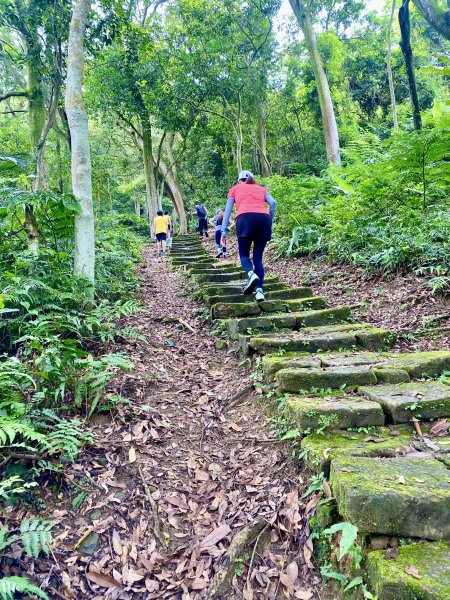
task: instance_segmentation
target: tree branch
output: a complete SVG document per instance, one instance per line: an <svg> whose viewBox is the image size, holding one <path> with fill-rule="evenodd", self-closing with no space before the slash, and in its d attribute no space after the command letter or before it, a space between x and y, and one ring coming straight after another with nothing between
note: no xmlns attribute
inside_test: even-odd
<svg viewBox="0 0 450 600"><path fill-rule="evenodd" d="M28 97L28 92L24 91L19 91L21 92L9 92L1 96L0 97L0 101L3 101L9 98L14 97Z"/></svg>

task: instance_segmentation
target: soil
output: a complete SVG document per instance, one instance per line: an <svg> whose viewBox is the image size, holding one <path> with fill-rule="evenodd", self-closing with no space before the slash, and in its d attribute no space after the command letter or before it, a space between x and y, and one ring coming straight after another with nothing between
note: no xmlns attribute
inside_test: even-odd
<svg viewBox="0 0 450 600"><path fill-rule="evenodd" d="M35 515L54 521L52 552L35 560L24 558L20 546L13 545L2 561L3 575L26 575L52 598L101 599L165 599L199 600L207 597L215 574L225 563L225 555L232 539L245 527L263 521L265 544L254 539L248 550L231 565L228 590L222 598L271 599L289 596L303 599L331 597L320 591L308 521L323 493L319 491L303 495L308 485L307 473L301 471L286 445L275 436L274 421L261 407L261 390L255 381L249 361L241 361L232 349L217 350L205 318L205 309L190 298L190 291L177 274L169 271L166 258L156 258L154 245L146 248L142 273L142 312L122 321L123 327L134 327L143 338L135 340L124 338L108 351L125 351L134 360L131 372L118 374L107 393L128 399L129 404L118 404L110 413L94 416L89 427L96 438L73 465L68 465L56 486L48 480L42 481L41 496L46 508L40 512L9 507L6 517L12 525Z"/></svg>

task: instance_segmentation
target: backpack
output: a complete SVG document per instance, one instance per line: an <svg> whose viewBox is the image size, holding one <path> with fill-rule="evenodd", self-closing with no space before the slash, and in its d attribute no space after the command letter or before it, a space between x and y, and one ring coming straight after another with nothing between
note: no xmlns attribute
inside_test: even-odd
<svg viewBox="0 0 450 600"><path fill-rule="evenodd" d="M199 206L197 209L197 215L199 218L203 218L206 217L206 210L204 206Z"/></svg>

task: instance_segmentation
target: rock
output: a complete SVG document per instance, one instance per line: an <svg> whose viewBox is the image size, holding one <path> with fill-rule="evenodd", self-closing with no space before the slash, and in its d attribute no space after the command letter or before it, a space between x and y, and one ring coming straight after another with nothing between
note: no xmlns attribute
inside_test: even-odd
<svg viewBox="0 0 450 600"><path fill-rule="evenodd" d="M240 332L241 333L245 333L249 329L265 330L277 328L294 328L296 324L296 314L289 314L285 313L279 314L272 314L255 317L246 317L239 319L232 319L228 320L227 325L228 333L232 339L237 339Z"/></svg>
<svg viewBox="0 0 450 600"><path fill-rule="evenodd" d="M289 413L290 418L298 427L302 431L310 430L314 431L363 426L380 426L384 424L384 414L378 403L368 401L361 397L344 396L327 398L313 397L306 398L290 397L286 403L286 409Z"/></svg>
<svg viewBox="0 0 450 600"><path fill-rule="evenodd" d="M91 532L80 544L77 549L81 553L87 555L93 555L97 547L99 540L99 535L95 532Z"/></svg>
<svg viewBox="0 0 450 600"><path fill-rule="evenodd" d="M319 389L338 389L344 386L349 389L362 385L376 384L377 380L375 374L366 366L354 366L352 367L333 367L324 369L286 368L281 369L277 372L276 377L280 390L291 392L308 391L314 388Z"/></svg>
<svg viewBox="0 0 450 600"><path fill-rule="evenodd" d="M351 311L349 307L345 306L336 307L321 310L305 311L298 314L297 322L296 324L297 328L321 326L331 323L337 323L351 319Z"/></svg>
<svg viewBox="0 0 450 600"><path fill-rule="evenodd" d="M379 328L374 327L367 330L355 333L357 344L365 349L374 351L382 349L388 349L392 347L396 340L396 336L395 332Z"/></svg>
<svg viewBox="0 0 450 600"><path fill-rule="evenodd" d="M410 378L408 372L404 370L387 367L381 368L374 368L373 371L376 377L379 382L396 384L395 383L409 382Z"/></svg>
<svg viewBox="0 0 450 600"><path fill-rule="evenodd" d="M214 319L238 317L243 317L255 315L261 316L261 311L259 306L256 302L250 303L243 303L235 304L224 302L211 306L211 318Z"/></svg>
<svg viewBox="0 0 450 600"><path fill-rule="evenodd" d="M448 600L450 596L450 574L449 545L446 541L434 543L414 543L400 546L398 557L392 560L384 559L384 550L369 552L367 558L367 571L369 584L380 600ZM413 577L404 570L414 566L420 578Z"/></svg>
<svg viewBox="0 0 450 600"><path fill-rule="evenodd" d="M450 485L447 468L436 459L402 457L383 459L360 457L348 457L331 460L330 481L340 515L357 526L361 533L372 533L403 537L413 537L437 540L450 537Z"/></svg>
<svg viewBox="0 0 450 600"><path fill-rule="evenodd" d="M225 340L221 339L216 339L215 342L215 349L218 350L222 350L227 347L227 343Z"/></svg>
<svg viewBox="0 0 450 600"><path fill-rule="evenodd" d="M359 352L361 353L343 354L336 354L320 355L320 360L323 367L355 366L360 365L380 365L388 361L391 355L373 352Z"/></svg>
<svg viewBox="0 0 450 600"><path fill-rule="evenodd" d="M242 280L241 272L237 271L232 271L228 273L222 273L218 272L211 274L206 275L204 274L194 275L193 278L199 283L205 283L209 282L213 283L228 282L237 282Z"/></svg>
<svg viewBox="0 0 450 600"><path fill-rule="evenodd" d="M397 369L404 369L409 373L410 377L417 378L434 377L438 376L444 371L450 369L450 351L430 351L428 352L420 352L399 354L393 361L392 366Z"/></svg>
<svg viewBox="0 0 450 600"><path fill-rule="evenodd" d="M378 550L385 549L389 544L391 538L387 536L372 536L370 540L370 546L372 550Z"/></svg>
<svg viewBox="0 0 450 600"><path fill-rule="evenodd" d="M290 352L280 356L274 354L270 354L263 357L262 362L262 366L265 378L268 380L272 379L276 372L281 369L294 367L297 368L317 368L321 366L321 360L317 357L311 357L311 355L307 353L300 353Z"/></svg>
<svg viewBox="0 0 450 600"><path fill-rule="evenodd" d="M400 456L412 441L410 427L402 426L400 434L394 437L390 435L390 430L386 427L380 427L374 431L364 432L347 431L343 430L330 432L324 435L310 434L301 441L301 448L306 451L305 461L310 468L317 472L324 472L325 476L329 475L331 461L337 458L353 456L378 457L393 457Z"/></svg>
<svg viewBox="0 0 450 600"><path fill-rule="evenodd" d="M416 415L423 419L433 419L450 416L450 386L437 382L413 382L393 385L386 385L364 388L360 390L366 397L381 404L384 410L393 423L403 423L408 422Z"/></svg>

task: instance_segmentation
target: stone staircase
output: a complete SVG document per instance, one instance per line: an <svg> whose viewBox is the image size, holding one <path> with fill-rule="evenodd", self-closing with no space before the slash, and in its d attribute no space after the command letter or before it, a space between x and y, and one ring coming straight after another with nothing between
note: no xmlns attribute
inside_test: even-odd
<svg viewBox="0 0 450 600"><path fill-rule="evenodd" d="M444 373L450 370L450 351L403 353L394 350L396 339L393 332L367 324L354 322L348 306L328 307L325 298L314 296L310 287L290 288L273 276L267 278L265 288L267 300L260 304L241 294L246 276L238 266L217 261L208 255L195 235L174 238L170 259L171 267L184 270L194 284L196 296L209 307L211 319L247 355L259 355L264 378L277 391L285 415L302 436L301 446L306 463L315 474L328 478L335 504L335 511L324 505L318 515L321 526L328 526L335 520L351 521L369 543L365 561L367 579L379 600L450 599L449 539L450 533L450 437L433 435L443 424L435 421L450 416L450 387ZM401 541L395 560L386 560L383 546L383 540L388 544L393 537ZM418 576L410 575L411 567L417 570Z"/></svg>

